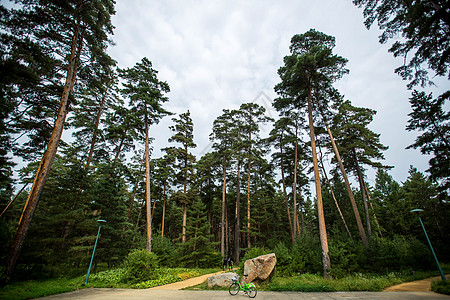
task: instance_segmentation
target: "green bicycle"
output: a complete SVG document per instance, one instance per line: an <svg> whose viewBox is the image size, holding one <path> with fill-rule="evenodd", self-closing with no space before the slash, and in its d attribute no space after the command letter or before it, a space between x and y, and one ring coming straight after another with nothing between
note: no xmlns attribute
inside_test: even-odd
<svg viewBox="0 0 450 300"><path fill-rule="evenodd" d="M229 289L229 293L234 296L238 294L240 290L243 290L245 294L247 294L248 297L253 298L257 295L257 292L255 284L251 282L249 283L244 283L242 286L240 283L238 274L232 278L233 283L230 285ZM242 276L246 277L249 275L244 275Z"/></svg>

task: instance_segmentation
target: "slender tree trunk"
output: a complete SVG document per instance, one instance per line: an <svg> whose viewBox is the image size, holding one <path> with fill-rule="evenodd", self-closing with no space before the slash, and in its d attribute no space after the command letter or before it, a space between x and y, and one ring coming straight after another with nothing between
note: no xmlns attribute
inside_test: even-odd
<svg viewBox="0 0 450 300"><path fill-rule="evenodd" d="M235 215L236 213L235 233L235 239L234 243L235 251L235 261L237 266L239 264L240 256L240 161L238 158L237 167L237 186L236 195L237 193L236 202L236 208Z"/></svg>
<svg viewBox="0 0 450 300"><path fill-rule="evenodd" d="M6 212L9 207L21 193L26 187L30 183L26 183L20 190L11 200L5 208L0 215L0 217Z"/></svg>
<svg viewBox="0 0 450 300"><path fill-rule="evenodd" d="M86 171L89 169L90 165L92 159L96 141L97 137L98 129L102 113L102 110L106 97L107 92L106 89L104 93L103 93L101 101L98 110L97 115L96 122L91 143L90 149L85 167Z"/></svg>
<svg viewBox="0 0 450 300"><path fill-rule="evenodd" d="M342 213L336 198L331 184L328 178L323 162L323 157L322 152L320 147L319 145L320 158L320 162L323 173L331 193L335 204L341 219L350 238L352 238L351 234L349 230L344 217Z"/></svg>
<svg viewBox="0 0 450 300"><path fill-rule="evenodd" d="M165 212L166 196L166 180L164 180L163 189L163 198L164 196L163 204L162 217L161 232L161 236L164 236L164 228L165 216Z"/></svg>
<svg viewBox="0 0 450 300"><path fill-rule="evenodd" d="M59 142L62 134L65 121L68 111L68 102L69 94L72 93L76 78L77 68L77 58L81 54L81 50L83 42L83 29L80 33L81 18L78 16L76 22L74 33L72 40L71 50L64 88L62 93L59 111L50 139L39 166L32 186L29 194L14 238L12 242L9 254L6 263L6 277L9 281L14 270L30 225L33 216L38 203L56 154Z"/></svg>
<svg viewBox="0 0 450 300"><path fill-rule="evenodd" d="M115 165L118 159L122 149L125 139L125 137L123 137L120 142L118 147L117 148L116 154L113 162L113 165ZM124 134L125 136L128 129L128 126L125 130Z"/></svg>
<svg viewBox="0 0 450 300"><path fill-rule="evenodd" d="M329 135L335 155L337 160L342 174L344 179L345 184L352 206L360 236L363 242L366 247L368 245L367 238L363 226L357 205L352 191L349 182L348 178L337 147L330 129L322 112L320 108L320 104L317 102L319 105L319 111L321 112L322 118L326 126L327 131Z"/></svg>
<svg viewBox="0 0 450 300"><path fill-rule="evenodd" d="M223 181L222 200L222 208L221 237L221 253L223 259L225 256L225 225L224 227L225 221L226 199L226 163L224 160L223 165Z"/></svg>
<svg viewBox="0 0 450 300"><path fill-rule="evenodd" d="M187 215L187 202L186 204L187 198L187 160L188 148L186 144L185 149L186 157L184 163L184 185L183 189L184 193L183 214L182 235L182 243L185 243L186 241L186 235Z"/></svg>
<svg viewBox="0 0 450 300"><path fill-rule="evenodd" d="M129 207L127 215L127 222L129 222L131 215L132 208L134 203L135 197L136 192L135 192L139 183L139 179L137 178L134 186L133 193L132 197L129 204ZM139 169L139 175L142 171L142 166L140 166Z"/></svg>
<svg viewBox="0 0 450 300"><path fill-rule="evenodd" d="M298 157L298 127L297 120L295 124L296 130L295 147L294 168L294 174L292 192L293 190L293 200L294 220L294 244L297 237L298 227L298 218L297 213L298 215L297 206L297 177Z"/></svg>
<svg viewBox="0 0 450 300"><path fill-rule="evenodd" d="M146 175L146 203L147 225L147 251L150 252L152 251L152 227L151 204L150 181L150 172L149 149L149 128L147 112L147 105L145 105L145 109L146 113L145 118L145 153Z"/></svg>
<svg viewBox="0 0 450 300"><path fill-rule="evenodd" d="M326 229L324 215L322 199L320 180L318 164L317 158L315 138L313 121L312 110L311 81L309 82L308 95L308 107L309 123L312 154L314 169L315 182L317 202L318 215L320 240L322 249L322 254L323 270L324 278L330 278L329 270L331 269L331 264L329 254Z"/></svg>
<svg viewBox="0 0 450 300"><path fill-rule="evenodd" d="M292 244L296 243L295 242L294 232L292 223L291 218L290 212L287 195L286 188L285 178L284 173L284 167L283 150L282 141L280 137L280 143L281 163L281 174L282 178L283 190L284 197L286 209L287 214L290 228L290 232Z"/></svg>
<svg viewBox="0 0 450 300"><path fill-rule="evenodd" d="M377 220L374 208L372 204L369 192L367 186L365 182L363 182L364 184L364 188L367 198L369 204L372 210L372 212L374 219L375 223L376 223L379 235L380 238L384 237L382 235L381 228Z"/></svg>
<svg viewBox="0 0 450 300"><path fill-rule="evenodd" d="M366 196L365 190L364 187L364 180L362 172L359 165L355 150L353 148L353 156L356 170L359 182L363 205L364 209L366 224L369 242L372 238L372 234L370 218Z"/></svg>
<svg viewBox="0 0 450 300"><path fill-rule="evenodd" d="M250 249L251 247L251 215L250 208L251 210L250 204L251 206L250 199L250 186L251 166L251 131L249 131L249 143L248 164L248 179L247 198L247 231L248 229L247 238L247 248Z"/></svg>

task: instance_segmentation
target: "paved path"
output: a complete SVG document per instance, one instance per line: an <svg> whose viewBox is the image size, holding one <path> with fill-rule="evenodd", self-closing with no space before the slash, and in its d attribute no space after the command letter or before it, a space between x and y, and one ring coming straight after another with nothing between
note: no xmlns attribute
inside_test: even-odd
<svg viewBox="0 0 450 300"><path fill-rule="evenodd" d="M199 284L205 281L210 276L225 272L221 271L213 274L209 274L189 279L184 281L149 289L128 289L94 288L84 289L62 294L40 298L38 299L47 300L122 300L130 299L137 300L160 299L180 299L187 300L191 299L202 300L220 300L224 299L229 300L239 300L250 299L242 292L236 296L232 296L226 291L196 291L180 290L180 289ZM391 287L382 292L342 292L320 293L284 292L268 292L264 291L258 292L256 299L261 300L312 300L328 300L332 299L337 300L351 300L355 299L376 300L382 300L386 299L395 300L429 300L439 300L450 299L450 296L435 293L430 291L431 280L439 280L440 276L419 281L407 283Z"/></svg>
<svg viewBox="0 0 450 300"><path fill-rule="evenodd" d="M160 299L207 300L244 300L249 299L244 293L240 293L236 296L232 296L226 291L216 291L156 290L106 289L90 288L43 298L39 299L46 300L123 300L129 299L138 300ZM351 300L355 299L376 300L449 300L450 296L447 296L431 292L348 292L326 293L277 292L264 292L259 292L254 300L338 300Z"/></svg>
<svg viewBox="0 0 450 300"><path fill-rule="evenodd" d="M228 272L228 271L220 271L218 272L204 275L178 282L161 286L153 287L155 288L151 288L148 290L179 290L200 284L206 281L208 277L223 273Z"/></svg>
<svg viewBox="0 0 450 300"><path fill-rule="evenodd" d="M404 283L386 288L384 291L431 291L431 282L434 281L441 280L441 276L437 276L435 277L429 278L422 280ZM447 280L450 280L450 274L446 275Z"/></svg>

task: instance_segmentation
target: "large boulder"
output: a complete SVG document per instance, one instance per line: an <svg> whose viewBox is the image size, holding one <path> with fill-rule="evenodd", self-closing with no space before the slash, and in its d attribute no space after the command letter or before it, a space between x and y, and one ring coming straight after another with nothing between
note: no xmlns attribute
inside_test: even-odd
<svg viewBox="0 0 450 300"><path fill-rule="evenodd" d="M235 274L237 273L223 273L213 276L209 277L207 280L207 286L208 288L217 287L226 287L230 286L232 282L231 278L237 275Z"/></svg>
<svg viewBox="0 0 450 300"><path fill-rule="evenodd" d="M264 255L251 259L245 261L244 266L244 274L249 274L246 280L247 282L258 281L262 281L266 280L271 276L275 269L276 261L276 257L274 253Z"/></svg>

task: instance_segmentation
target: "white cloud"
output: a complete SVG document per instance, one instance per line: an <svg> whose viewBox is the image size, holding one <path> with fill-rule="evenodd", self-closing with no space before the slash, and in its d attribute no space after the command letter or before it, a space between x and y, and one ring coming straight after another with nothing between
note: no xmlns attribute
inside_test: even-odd
<svg viewBox="0 0 450 300"><path fill-rule="evenodd" d="M195 138L198 147L194 152L200 154L208 145L212 122L225 108L236 109L242 103L256 100L262 92L270 98L276 97L272 87L279 82L277 70L282 64L283 57L288 54L291 37L313 28L336 37L336 53L349 59L348 67L351 71L336 86L354 105L368 107L379 111L370 127L381 136L381 141L391 147L386 153L386 163L397 167L391 172L397 180L405 180L410 163L422 170L426 169L428 159L413 150L403 150L414 140L415 134L405 132L409 106L408 99L410 92L406 90L405 84L392 70L401 63L387 52L388 46L378 44L378 30L365 30L361 10L352 5L351 1L333 0L302 1L236 0L144 1L129 1L118 1L116 6L117 14L112 18L116 29L113 38L117 45L110 49L110 53L119 63L119 67L131 67L145 56L149 58L159 72L159 78L168 82L171 87L170 101L166 106L169 110L178 113L190 110L194 122ZM155 134L155 156L160 148L166 146L170 133L167 127L171 124L170 118L166 118L151 131Z"/></svg>

